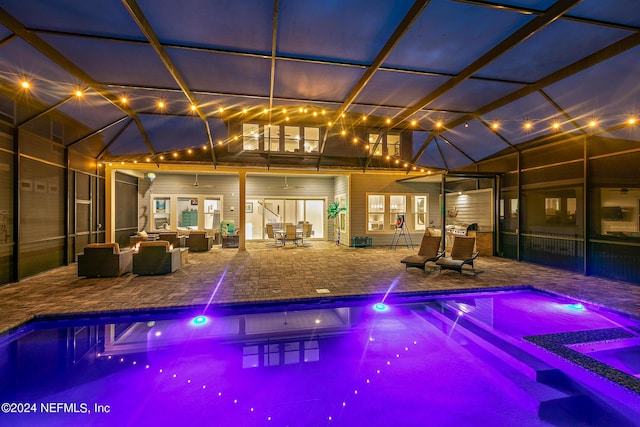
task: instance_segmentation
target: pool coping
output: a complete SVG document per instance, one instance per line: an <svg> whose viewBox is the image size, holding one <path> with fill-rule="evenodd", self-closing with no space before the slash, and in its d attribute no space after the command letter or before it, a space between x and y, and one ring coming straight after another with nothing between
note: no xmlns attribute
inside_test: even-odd
<svg viewBox="0 0 640 427"><path fill-rule="evenodd" d="M384 301L399 301L406 304L409 299L420 299L426 296L470 294L489 292L495 292L534 289L543 292L547 291L528 285L469 288L461 289L406 291L398 291L387 294L380 293L368 294L353 294L277 299L267 299L259 301L239 301L205 304L189 304L172 306L127 308L126 309L47 313L35 314L26 320L12 327L0 332L0 344L1 344L17 335L23 334L35 329L38 323L51 322L62 323L67 321L76 323L81 320L94 321L101 318L108 323L108 319L147 316L168 315L191 310L195 311L212 308L224 311L244 310L250 309L254 312L269 311L274 308L283 307L290 309L301 309L326 308L332 304L355 305L368 300Z"/></svg>

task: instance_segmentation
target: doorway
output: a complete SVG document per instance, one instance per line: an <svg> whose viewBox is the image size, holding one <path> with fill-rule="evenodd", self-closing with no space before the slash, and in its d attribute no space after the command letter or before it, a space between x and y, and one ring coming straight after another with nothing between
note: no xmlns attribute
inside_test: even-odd
<svg viewBox="0 0 640 427"><path fill-rule="evenodd" d="M265 224L289 223L296 224L304 222L308 222L312 224L312 238L317 239L325 239L325 199L296 199L267 198L259 199L247 200L245 221L247 225L246 232L246 240L262 240L266 239Z"/></svg>

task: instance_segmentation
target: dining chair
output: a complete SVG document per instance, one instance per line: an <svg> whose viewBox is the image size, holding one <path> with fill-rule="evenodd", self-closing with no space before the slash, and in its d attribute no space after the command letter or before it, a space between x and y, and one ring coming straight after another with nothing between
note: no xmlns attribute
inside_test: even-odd
<svg viewBox="0 0 640 427"><path fill-rule="evenodd" d="M282 240L282 244L283 248L285 246L287 241L291 241L297 246L300 239L299 234L298 236L296 225L292 224L287 224L285 228L285 233Z"/></svg>
<svg viewBox="0 0 640 427"><path fill-rule="evenodd" d="M266 224L266 228L267 234L268 239L273 239L274 246L275 245L281 246L282 244L281 239L281 235L277 235L275 234L273 224Z"/></svg>
<svg viewBox="0 0 640 427"><path fill-rule="evenodd" d="M304 247L305 245L304 239L310 239L312 232L312 224L307 222L306 222L302 224L302 229L301 242ZM310 242L306 244L310 245Z"/></svg>

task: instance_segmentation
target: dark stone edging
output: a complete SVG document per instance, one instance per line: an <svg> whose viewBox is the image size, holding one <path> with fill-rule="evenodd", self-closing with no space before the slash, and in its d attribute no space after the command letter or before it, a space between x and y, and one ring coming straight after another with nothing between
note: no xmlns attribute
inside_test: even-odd
<svg viewBox="0 0 640 427"><path fill-rule="evenodd" d="M638 335L634 334L623 328L609 328L603 329L561 333L532 336L525 336L524 339L574 364L582 367L588 370L636 393L640 394L640 378L621 371L568 347L569 345L616 340L631 338L638 338Z"/></svg>

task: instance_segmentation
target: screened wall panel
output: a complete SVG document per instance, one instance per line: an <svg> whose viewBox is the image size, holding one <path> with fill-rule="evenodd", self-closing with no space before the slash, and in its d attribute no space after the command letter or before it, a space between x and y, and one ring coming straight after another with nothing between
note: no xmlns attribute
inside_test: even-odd
<svg viewBox="0 0 640 427"><path fill-rule="evenodd" d="M64 261L65 227L66 220L65 213L65 204L67 200L64 194L64 168L24 157L20 160L20 213L20 276L24 277L62 265Z"/></svg>
<svg viewBox="0 0 640 427"><path fill-rule="evenodd" d="M11 152L0 149L0 284L9 282L13 276L14 272L14 260L13 255L14 247L13 224L13 207L14 185L13 176L14 170L13 166L14 156ZM11 139L9 135L0 132L0 147L9 146Z"/></svg>
<svg viewBox="0 0 640 427"><path fill-rule="evenodd" d="M542 183L549 186L560 185L562 181L567 181L571 180L576 181L581 181L584 174L583 167L583 161L577 162L525 171L521 173L521 184L523 187L531 184L538 184Z"/></svg>
<svg viewBox="0 0 640 427"><path fill-rule="evenodd" d="M120 173L116 173L115 178L115 239L121 247L129 247L129 237L138 231L138 193L137 178Z"/></svg>
<svg viewBox="0 0 640 427"><path fill-rule="evenodd" d="M528 150L521 160L521 168L525 169L570 161L584 158L584 138L574 138L557 143L546 145L544 147Z"/></svg>
<svg viewBox="0 0 640 427"><path fill-rule="evenodd" d="M588 220L590 261L588 267L588 273L636 283L640 282L640 153L636 151L607 157L599 157L589 160L589 213Z"/></svg>

